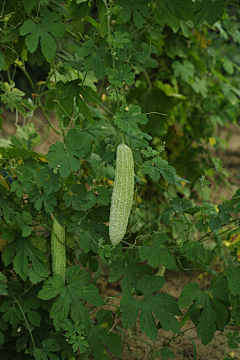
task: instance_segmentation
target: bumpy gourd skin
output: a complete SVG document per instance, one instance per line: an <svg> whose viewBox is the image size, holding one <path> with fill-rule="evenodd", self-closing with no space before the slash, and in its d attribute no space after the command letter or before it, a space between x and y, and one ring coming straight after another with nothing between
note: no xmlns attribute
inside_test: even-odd
<svg viewBox="0 0 240 360"><path fill-rule="evenodd" d="M58 221L54 219L52 235L51 236L51 244L52 264L52 268L53 274L59 274L63 277L63 281L65 282L66 260L65 238L65 226L60 225Z"/></svg>
<svg viewBox="0 0 240 360"><path fill-rule="evenodd" d="M115 176L114 186L112 195L111 204L109 224L109 234L113 247L120 243L124 236L125 235L129 217L132 206L133 201L134 187L134 163L131 149L125 144L120 144L117 149L116 163Z"/></svg>

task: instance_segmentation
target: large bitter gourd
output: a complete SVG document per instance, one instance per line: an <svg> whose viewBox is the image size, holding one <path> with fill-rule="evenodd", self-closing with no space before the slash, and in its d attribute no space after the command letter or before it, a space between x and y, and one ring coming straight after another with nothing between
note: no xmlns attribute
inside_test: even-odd
<svg viewBox="0 0 240 360"><path fill-rule="evenodd" d="M65 282L66 260L65 238L65 226L60 224L57 220L56 217L54 220L52 233L51 238L51 246L52 264L52 268L53 274L58 274L62 276L63 277L63 281Z"/></svg>
<svg viewBox="0 0 240 360"><path fill-rule="evenodd" d="M109 223L109 234L112 245L116 246L116 245L120 243L124 236L125 235L130 213L132 207L134 190L134 164L132 152L128 146L124 144L120 144L117 149L116 164L115 174L115 178L111 202L110 216Z"/></svg>

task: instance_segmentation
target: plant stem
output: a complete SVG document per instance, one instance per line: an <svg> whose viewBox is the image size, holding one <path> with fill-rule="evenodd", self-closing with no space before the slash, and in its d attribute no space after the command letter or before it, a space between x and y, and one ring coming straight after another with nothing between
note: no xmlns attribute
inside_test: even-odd
<svg viewBox="0 0 240 360"><path fill-rule="evenodd" d="M143 72L146 78L147 82L149 86L149 88L152 88L152 84L148 75L145 69L143 69Z"/></svg>
<svg viewBox="0 0 240 360"><path fill-rule="evenodd" d="M20 305L18 300L13 296L13 297L19 308L21 312L25 322L31 338L34 350L36 349L36 347L34 339L32 335L32 333L29 325L25 315Z"/></svg>
<svg viewBox="0 0 240 360"><path fill-rule="evenodd" d="M46 113L44 108L42 104L40 98L39 100L39 104L42 111L49 125L57 134L62 135L62 133L57 130L52 124L47 114ZM37 94L37 92L32 80L30 76L24 67L18 64L17 65L23 72L27 78L35 94Z"/></svg>

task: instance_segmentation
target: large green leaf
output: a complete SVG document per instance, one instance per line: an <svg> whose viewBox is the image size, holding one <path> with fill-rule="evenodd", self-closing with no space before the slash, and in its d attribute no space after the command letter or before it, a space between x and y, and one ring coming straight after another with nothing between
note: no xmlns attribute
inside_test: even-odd
<svg viewBox="0 0 240 360"><path fill-rule="evenodd" d="M210 25L213 25L218 19L222 17L225 11L226 5L225 1L219 0L215 1L203 0L200 2L194 3L192 9L195 14L194 22L197 24L200 24L206 19Z"/></svg>
<svg viewBox="0 0 240 360"><path fill-rule="evenodd" d="M44 253L32 244L29 238L22 238L20 234L17 231L13 236L11 241L8 233L8 229L4 228L2 237L8 241L8 246L3 255L4 263L7 265L13 261L14 270L25 282L28 274L30 276L30 280L34 283L39 282L46 279L49 275L48 270L49 263L47 257L43 254ZM32 265L32 267L29 267L29 261Z"/></svg>
<svg viewBox="0 0 240 360"><path fill-rule="evenodd" d="M93 357L94 360L110 360L109 356L106 350L107 349L116 356L121 356L121 338L116 334L111 331L113 324L112 312L103 310L100 310L97 314L97 324L91 327L88 339L87 340L89 344L89 353L84 354L81 360L87 359L91 350Z"/></svg>
<svg viewBox="0 0 240 360"><path fill-rule="evenodd" d="M122 259L118 259L111 264L112 269L109 275L109 281L113 282L118 280L123 275L122 284L121 286L124 293L129 295L133 293L136 289L137 282L141 276L143 276L146 274L151 274L151 270L149 266L139 264L141 261L138 256L135 250L127 251L122 257Z"/></svg>
<svg viewBox="0 0 240 360"><path fill-rule="evenodd" d="M84 158L89 156L92 148L89 136L85 134L74 129L73 129L68 132L67 137L66 144L58 142L50 146L50 150L48 154L49 166L52 169L59 167L59 172L61 176L65 178L69 175L71 171L77 172L80 167L80 159Z"/></svg>
<svg viewBox="0 0 240 360"><path fill-rule="evenodd" d="M139 255L142 261L146 261L147 260L150 266L154 268L156 268L161 264L165 266L168 269L174 270L176 267L175 259L174 258L171 254L168 248L165 244L168 240L167 234L163 234L156 232L153 236L152 242L152 246L147 246L145 245L139 248Z"/></svg>
<svg viewBox="0 0 240 360"><path fill-rule="evenodd" d="M220 329L224 329L228 322L228 310L226 306L222 301L227 302L229 297L229 293L227 281L224 277L220 278L220 277L212 280L211 285L207 291L200 291L198 283L191 283L187 284L180 295L179 300L179 307L184 308L189 305L193 302L193 304L189 310L189 314L192 319L197 327L197 331L198 335L201 340L202 344L206 345L212 340L217 327L217 325ZM203 308L200 312L200 305ZM193 312L193 305L195 309Z"/></svg>
<svg viewBox="0 0 240 360"><path fill-rule="evenodd" d="M160 277L145 275L142 279L137 282L137 288L143 295L143 300L137 300L129 295L124 296L121 300L120 308L122 315L122 320L124 328L126 329L132 326L137 319L138 313L141 310L139 319L141 331L147 335L152 341L156 341L158 329L155 319L152 313L154 313L156 318L159 319L160 323L164 329L168 331L172 330L173 332L180 333L180 329L179 324L174 315L181 315L181 312L178 307L174 298L168 294L160 293L153 295L153 293L158 291L164 285L165 279Z"/></svg>
<svg viewBox="0 0 240 360"><path fill-rule="evenodd" d="M50 311L50 317L53 318L53 323L58 331L61 327L61 322L71 317L76 324L83 323L86 329L89 330L90 321L88 311L85 305L80 300L84 300L96 306L100 306L104 304L102 298L98 293L97 287L89 283L91 275L85 271L81 270L78 266L73 265L66 269L66 273L67 285L64 284L60 275L55 275L47 280L44 284L38 295L39 298L43 300L48 300L56 297Z"/></svg>
<svg viewBox="0 0 240 360"><path fill-rule="evenodd" d="M141 28L143 26L145 19L143 18L149 18L150 14L149 9L145 0L130 0L132 1L126 0L117 0L116 5L122 6L121 7L120 16L124 23L128 22L130 20L131 16L133 17L133 21L137 28Z"/></svg>
<svg viewBox="0 0 240 360"><path fill-rule="evenodd" d="M153 7L153 14L154 20L162 26L166 24L171 27L177 29L180 27L180 19L184 21L193 20L192 5L192 0L151 0Z"/></svg>
<svg viewBox="0 0 240 360"><path fill-rule="evenodd" d="M60 15L56 13L48 11L44 13L41 24L36 23L30 19L26 20L20 29L20 36L28 35L25 39L26 45L31 54L37 50L40 39L42 54L48 59L52 60L54 57L57 50L57 46L55 41L53 37L63 37L65 34L65 29L63 24L59 22L60 18Z"/></svg>

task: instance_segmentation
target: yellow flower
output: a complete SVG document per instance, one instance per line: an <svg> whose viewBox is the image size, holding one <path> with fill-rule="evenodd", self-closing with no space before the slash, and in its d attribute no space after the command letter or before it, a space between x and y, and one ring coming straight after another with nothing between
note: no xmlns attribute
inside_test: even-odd
<svg viewBox="0 0 240 360"><path fill-rule="evenodd" d="M113 186L114 182L115 181L109 180L107 180L108 184L111 186Z"/></svg>
<svg viewBox="0 0 240 360"><path fill-rule="evenodd" d="M180 181L181 185L182 183L182 187L183 189L186 184L184 181Z"/></svg>
<svg viewBox="0 0 240 360"><path fill-rule="evenodd" d="M214 205L215 208L218 213L219 213L218 205Z"/></svg>
<svg viewBox="0 0 240 360"><path fill-rule="evenodd" d="M101 99L103 100L101 101L106 101L107 97L106 98L106 94L102 94Z"/></svg>
<svg viewBox="0 0 240 360"><path fill-rule="evenodd" d="M213 137L209 137L209 145L210 143L213 147L216 143L216 139Z"/></svg>
<svg viewBox="0 0 240 360"><path fill-rule="evenodd" d="M42 85L46 83L46 81L40 81L36 84L38 85Z"/></svg>
<svg viewBox="0 0 240 360"><path fill-rule="evenodd" d="M22 66L22 62L17 59L13 62L16 63L18 65Z"/></svg>
<svg viewBox="0 0 240 360"><path fill-rule="evenodd" d="M231 244L231 242L226 240L223 240L222 243L227 247L229 247Z"/></svg>

